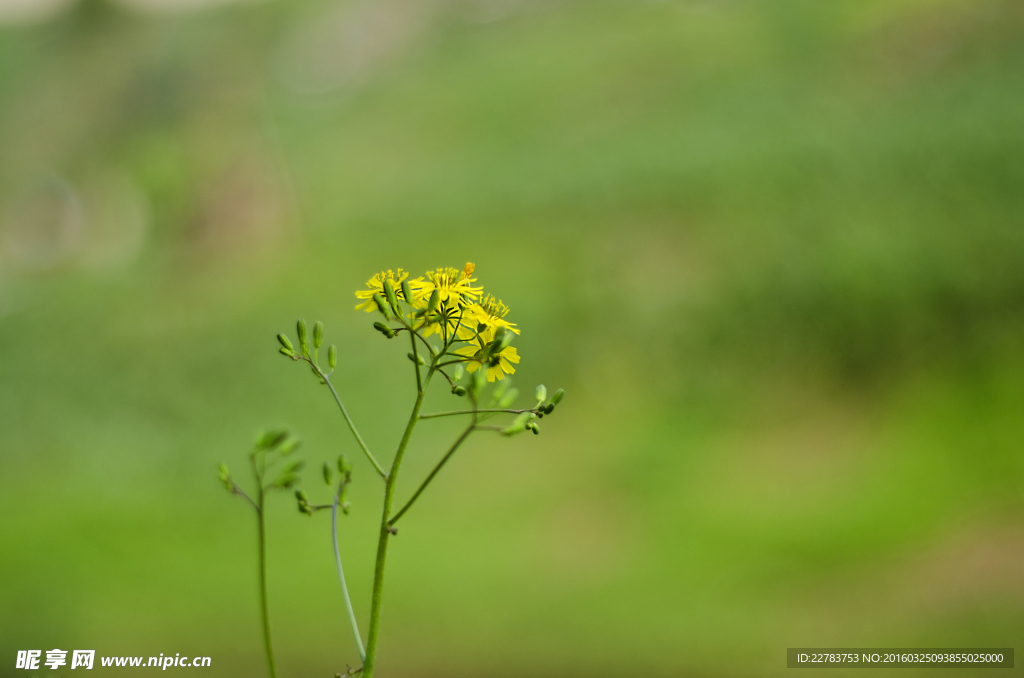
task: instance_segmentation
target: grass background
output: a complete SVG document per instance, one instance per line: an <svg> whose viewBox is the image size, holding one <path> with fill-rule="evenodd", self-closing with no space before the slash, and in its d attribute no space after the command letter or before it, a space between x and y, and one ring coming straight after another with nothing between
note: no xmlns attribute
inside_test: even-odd
<svg viewBox="0 0 1024 678"><path fill-rule="evenodd" d="M315 468L341 451L356 459L352 514L342 522L343 553L358 615L367 616L381 490L323 389L275 352L274 335L301 317L323 320L341 355L336 382L371 448L389 460L413 397L404 346L382 340L351 295L377 269L475 265L482 284L512 307L522 361L514 381L527 393L540 381L569 394L540 437L472 438L406 519L390 550L379 669L387 676L782 675L786 646L1013 646L1024 634L1024 95L1024 10L1012 0L743 1L309 0L195 8L82 0L41 19L0 24L0 676L11 674L16 649L95 648L100 655L210 654L215 675L262 676L253 516L215 481L218 460L240 469L257 429L285 423L306 439L307 491L323 500ZM303 516L281 495L269 512L271 608L282 675L330 675L356 662L332 568L328 518ZM430 469L456 431L456 422L423 422L403 466L400 499ZM427 409L450 407L454 399L438 388Z"/></svg>

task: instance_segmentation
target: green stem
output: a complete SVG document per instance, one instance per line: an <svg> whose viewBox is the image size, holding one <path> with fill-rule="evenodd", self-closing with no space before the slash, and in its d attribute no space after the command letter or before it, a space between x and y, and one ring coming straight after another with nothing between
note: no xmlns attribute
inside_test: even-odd
<svg viewBox="0 0 1024 678"><path fill-rule="evenodd" d="M360 658L365 662L366 658L366 654L359 631L357 622L347 587L343 570L337 533L337 513L340 500L340 487L339 493L335 495L334 501L332 507L332 531L333 545L335 553L337 570L347 612Z"/></svg>
<svg viewBox="0 0 1024 678"><path fill-rule="evenodd" d="M435 467L408 501L395 515L389 522L389 526L394 526L402 516L413 504L445 464L453 455L459 447L476 427L476 418L473 422L459 437L445 455Z"/></svg>
<svg viewBox="0 0 1024 678"><path fill-rule="evenodd" d="M263 629L268 666L271 678L277 678L276 669L272 647L269 616L267 589L266 566L264 503L265 494L260 481L257 510L259 529L259 567Z"/></svg>
<svg viewBox="0 0 1024 678"><path fill-rule="evenodd" d="M390 471L386 477L385 494L376 559L372 594L371 611L365 662L363 667L362 678L372 678L378 639L385 565L388 542L392 531L388 523L393 502L395 486L402 461L414 428L419 419L419 413L424 399L425 389L433 373L433 368L429 369L425 380L421 382L417 363L417 397Z"/></svg>
<svg viewBox="0 0 1024 678"><path fill-rule="evenodd" d="M491 409L467 410L461 410L420 415L420 419L426 419L465 414L504 413L522 414L528 412L537 412L536 408L520 409L503 409L489 408Z"/></svg>
<svg viewBox="0 0 1024 678"><path fill-rule="evenodd" d="M318 369L320 368L315 368L318 374L329 388L353 435L369 460L382 478L386 478L387 475L383 468L370 451L357 430L343 403L328 376Z"/></svg>

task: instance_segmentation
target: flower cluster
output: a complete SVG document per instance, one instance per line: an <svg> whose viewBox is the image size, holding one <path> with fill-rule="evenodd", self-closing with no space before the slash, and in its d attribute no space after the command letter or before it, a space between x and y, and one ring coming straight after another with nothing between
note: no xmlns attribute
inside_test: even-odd
<svg viewBox="0 0 1024 678"><path fill-rule="evenodd" d="M454 362L465 363L465 369L471 373L485 368L487 380L493 382L515 372L515 366L520 360L517 349L509 345L514 334L520 334L515 324L505 320L510 308L491 294L484 296L482 287L474 286L474 264L468 262L462 270L449 267L428 271L424 276L413 279L403 269L382 271L367 281L366 288L355 293L359 302L355 308L369 312L380 311L388 319L396 319L404 326L396 329L382 323L375 323L376 328L390 338L403 329L414 332L425 338L436 334L443 343L443 350L456 356Z"/></svg>

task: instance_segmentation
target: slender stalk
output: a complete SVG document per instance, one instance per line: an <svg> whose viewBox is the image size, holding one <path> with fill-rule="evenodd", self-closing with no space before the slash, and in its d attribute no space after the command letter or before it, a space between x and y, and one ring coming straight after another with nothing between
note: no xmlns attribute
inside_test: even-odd
<svg viewBox="0 0 1024 678"><path fill-rule="evenodd" d="M395 515L388 523L392 528L402 516L413 504L445 464L476 427L476 419L474 416L474 421L459 437L440 461L435 467L408 501Z"/></svg>
<svg viewBox="0 0 1024 678"><path fill-rule="evenodd" d="M264 506L265 493L260 478L257 511L259 530L259 566L261 601L263 629L268 666L271 678L277 678L275 662L272 647L269 617L266 570L266 560Z"/></svg>
<svg viewBox="0 0 1024 678"><path fill-rule="evenodd" d="M380 476L386 479L387 475L383 468L370 451L357 430L349 414L328 376L317 368L318 374L323 380L329 388L337 404L351 431L365 454Z"/></svg>
<svg viewBox="0 0 1024 678"><path fill-rule="evenodd" d="M361 660L366 662L366 652L363 645L353 608L345 580L340 553L337 531L337 513L340 500L340 493L336 493L332 508L332 534L337 570L346 608L356 644Z"/></svg>
<svg viewBox="0 0 1024 678"><path fill-rule="evenodd" d="M371 607L371 613L366 654L362 674L363 678L372 678L378 639L385 565L388 543L392 528L388 525L399 469L414 428L419 419L419 413L424 399L425 389L433 373L433 367L428 372L425 381L421 383L419 373L419 366L417 362L417 397L403 436L399 444L390 472L386 477L385 494L375 567Z"/></svg>
<svg viewBox="0 0 1024 678"><path fill-rule="evenodd" d="M489 408L491 409L467 410L461 410L437 413L419 415L421 419L426 419L467 414L504 413L520 414L528 412L537 412L536 408L520 409L501 409Z"/></svg>

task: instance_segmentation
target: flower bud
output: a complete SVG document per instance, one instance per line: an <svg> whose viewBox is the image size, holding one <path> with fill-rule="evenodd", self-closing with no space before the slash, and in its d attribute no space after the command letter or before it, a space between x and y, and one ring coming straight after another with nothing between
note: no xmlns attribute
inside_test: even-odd
<svg viewBox="0 0 1024 678"><path fill-rule="evenodd" d="M295 350L289 339L284 333L278 333L277 338L282 347L290 351Z"/></svg>
<svg viewBox="0 0 1024 678"><path fill-rule="evenodd" d="M551 403L548 403L543 409L544 414L551 414L553 411L555 406Z"/></svg>
<svg viewBox="0 0 1024 678"><path fill-rule="evenodd" d="M552 405L557 405L561 401L564 396L564 389L559 388L553 395L550 401Z"/></svg>
<svg viewBox="0 0 1024 678"><path fill-rule="evenodd" d="M452 377L453 381L460 381L464 374L464 367L460 364L458 364L454 367Z"/></svg>
<svg viewBox="0 0 1024 678"><path fill-rule="evenodd" d="M498 403L498 407L502 409L509 408L515 401L519 393L518 389L514 388L510 388L503 394Z"/></svg>
<svg viewBox="0 0 1024 678"><path fill-rule="evenodd" d="M305 319L299 319L297 322L297 334L299 342L303 355L308 357L307 330Z"/></svg>
<svg viewBox="0 0 1024 678"><path fill-rule="evenodd" d="M542 403L547 397L547 392L546 388L543 384L537 386L535 392L535 396L538 404Z"/></svg>
<svg viewBox="0 0 1024 678"><path fill-rule="evenodd" d="M460 397L466 395L467 392L465 388L461 386L454 386L452 389L452 393Z"/></svg>
<svg viewBox="0 0 1024 678"><path fill-rule="evenodd" d="M479 396L486 383L486 370L482 368L474 372L472 376L472 380L468 389L467 389L472 398L477 399Z"/></svg>
<svg viewBox="0 0 1024 678"><path fill-rule="evenodd" d="M534 422L530 422L525 426L530 430L536 435L538 435L540 431L539 430L539 426Z"/></svg>
<svg viewBox="0 0 1024 678"><path fill-rule="evenodd" d="M337 349L335 345L331 345L328 350L328 364L331 369L335 368L337 363Z"/></svg>
<svg viewBox="0 0 1024 678"><path fill-rule="evenodd" d="M272 429L261 433L257 441L257 447L268 449L275 447L281 443L288 437L288 430L278 430Z"/></svg>
<svg viewBox="0 0 1024 678"><path fill-rule="evenodd" d="M436 308L439 302L439 290L435 287L429 299L427 307L427 313L432 313Z"/></svg>
<svg viewBox="0 0 1024 678"><path fill-rule="evenodd" d="M308 497L306 493L300 489L296 489L295 494L296 498L301 502L308 502Z"/></svg>
<svg viewBox="0 0 1024 678"><path fill-rule="evenodd" d="M324 329L324 325L321 321L317 321L314 326L313 337L313 344L314 348L318 349L322 345Z"/></svg>
<svg viewBox="0 0 1024 678"><path fill-rule="evenodd" d="M382 296L378 293L374 293L373 300L377 306L379 311L387 318L389 314L388 313L386 304Z"/></svg>
<svg viewBox="0 0 1024 678"><path fill-rule="evenodd" d="M224 463L220 463L218 468L221 476L228 476L230 475L228 467Z"/></svg>
<svg viewBox="0 0 1024 678"><path fill-rule="evenodd" d="M374 323L374 328L381 332L390 339L394 337L396 333L387 325L378 321Z"/></svg>
<svg viewBox="0 0 1024 678"><path fill-rule="evenodd" d="M288 357L294 357L295 355L294 351L284 347L281 347L279 350L280 353Z"/></svg>
<svg viewBox="0 0 1024 678"><path fill-rule="evenodd" d="M279 450L282 455L288 455L295 451L301 444L301 440L296 437L291 437L284 441Z"/></svg>
<svg viewBox="0 0 1024 678"><path fill-rule="evenodd" d="M500 380L495 386L492 393L495 400L501 400L505 393L511 385L512 380L511 377Z"/></svg>
<svg viewBox="0 0 1024 678"><path fill-rule="evenodd" d="M293 486L299 480L299 476L295 474L283 474L275 483L276 486L287 489Z"/></svg>
<svg viewBox="0 0 1024 678"><path fill-rule="evenodd" d="M514 334L506 328L502 327L496 332L495 341L498 342L498 348L494 353L498 353L502 350L510 345L514 337Z"/></svg>
<svg viewBox="0 0 1024 678"><path fill-rule="evenodd" d="M331 485L333 477L332 474L332 468L328 462L324 462L323 469L323 476L325 484Z"/></svg>
<svg viewBox="0 0 1024 678"><path fill-rule="evenodd" d="M401 283L401 290L404 298L407 303L411 304L413 300L412 292L407 280L403 280Z"/></svg>
<svg viewBox="0 0 1024 678"><path fill-rule="evenodd" d="M285 467L283 472L288 474L297 472L301 470L305 465L305 461L301 459L297 459L289 464Z"/></svg>
<svg viewBox="0 0 1024 678"><path fill-rule="evenodd" d="M424 359L416 355L412 352L408 352L407 356L411 361L420 365L425 365Z"/></svg>
<svg viewBox="0 0 1024 678"><path fill-rule="evenodd" d="M337 462L338 470L342 473L351 473L353 467L347 458L344 454L339 456Z"/></svg>
<svg viewBox="0 0 1024 678"><path fill-rule="evenodd" d="M385 278L382 283L383 290L387 301L397 314L399 309L397 298L394 290L389 280Z"/></svg>

